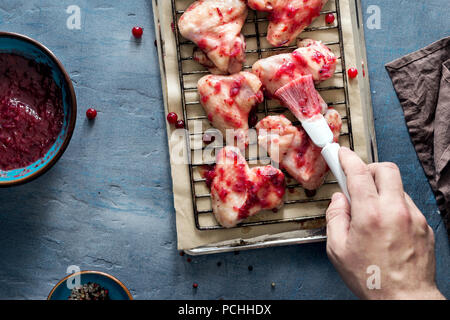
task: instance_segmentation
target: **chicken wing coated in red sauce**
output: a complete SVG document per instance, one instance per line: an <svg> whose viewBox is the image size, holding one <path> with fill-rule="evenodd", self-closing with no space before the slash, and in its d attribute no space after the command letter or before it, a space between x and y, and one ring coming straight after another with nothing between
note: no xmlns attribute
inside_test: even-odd
<svg viewBox="0 0 450 320"><path fill-rule="evenodd" d="M223 226L227 228L233 227L249 217L253 216L263 210L270 210L280 207L283 203L285 192L285 176L281 171L271 166L255 167L250 169L245 159L237 148L228 146L220 150L217 154L215 167L208 174L211 185L212 208L218 222Z"/></svg>
<svg viewBox="0 0 450 320"><path fill-rule="evenodd" d="M272 45L278 47L288 45L293 42L296 38L305 28L311 24L313 20L319 16L322 9L328 0L248 0L249 7L255 10L269 12L269 24L267 38Z"/></svg>
<svg viewBox="0 0 450 320"><path fill-rule="evenodd" d="M298 42L299 48L293 52L276 55L257 61L253 66L252 71L260 78L267 96L272 97L277 90L292 81L302 76L311 74L315 82L323 81L332 77L336 69L337 58L331 50L319 41L306 39Z"/></svg>
<svg viewBox="0 0 450 320"><path fill-rule="evenodd" d="M199 51L194 53L194 59L206 66L214 73L227 74L232 74L241 71L245 57L245 41L241 31L248 13L248 9L245 0L200 0L193 3L180 18L178 24L180 32L184 37L194 42L204 54L203 56Z"/></svg>
<svg viewBox="0 0 450 320"><path fill-rule="evenodd" d="M242 145L248 145L248 132L249 126L248 121L249 115L253 108L263 101L262 85L258 77L251 73L247 72L241 72L230 76L214 75L207 75L200 79L198 83L198 90L200 97L200 101L207 115L208 119L213 126L222 132L223 136L227 137L226 129L234 129L233 137ZM233 144L228 141L227 144Z"/></svg>
<svg viewBox="0 0 450 320"><path fill-rule="evenodd" d="M258 142L260 146L266 149L272 160L278 163L296 180L307 190L316 190L324 183L325 177L330 170L321 154L321 148L315 146L302 127L295 127L286 117L282 116L269 116L261 120L256 127L258 131ZM338 141L342 125L342 121L339 113L335 110L330 108L326 113L325 117L334 135L335 142Z"/></svg>

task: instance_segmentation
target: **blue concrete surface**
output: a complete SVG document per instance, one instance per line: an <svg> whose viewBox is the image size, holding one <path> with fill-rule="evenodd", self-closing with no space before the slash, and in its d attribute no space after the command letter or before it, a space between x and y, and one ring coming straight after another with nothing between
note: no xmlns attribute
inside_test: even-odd
<svg viewBox="0 0 450 320"><path fill-rule="evenodd" d="M354 295L348 290L328 260L323 243L216 255L192 258L192 263L177 254L175 223L158 61L156 51L151 0L120 1L94 0L0 0L0 30L23 33L43 42L60 58L73 79L79 103L78 123L73 139L64 156L49 173L28 185L0 191L0 299L44 299L55 284L63 277L69 264L111 273L123 281L137 299L193 299L245 298L268 299L354 299ZM448 0L411 1L362 0L363 12L370 5L378 5L381 10L381 30L365 30L380 160L397 162L400 166L407 190L426 215L436 234L437 281L443 293L450 298L450 265L449 244L431 192L408 136L401 109L384 68L385 63L450 34ZM81 30L68 30L66 7L77 4L81 9L82 19ZM134 25L142 25L145 30L141 43L132 39L130 32ZM88 107L95 107L99 112L97 120L91 125L83 115ZM198 290L191 289L194 281L199 284ZM271 288L271 281L276 282L276 288Z"/></svg>

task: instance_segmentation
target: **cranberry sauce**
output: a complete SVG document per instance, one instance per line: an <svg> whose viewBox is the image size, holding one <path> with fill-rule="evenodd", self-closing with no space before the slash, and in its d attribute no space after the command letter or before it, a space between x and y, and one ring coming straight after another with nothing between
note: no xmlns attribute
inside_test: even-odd
<svg viewBox="0 0 450 320"><path fill-rule="evenodd" d="M270 193L275 193L279 198L283 198L285 193L286 187L285 177L283 173L272 167L266 167L264 168L260 168L254 169L256 179L252 180L246 179L245 182L247 193L247 198L244 204L239 208L238 217L241 220L248 218L250 214L250 210L256 206L260 206L262 210L270 208L271 204L268 200Z"/></svg>
<svg viewBox="0 0 450 320"><path fill-rule="evenodd" d="M26 167L43 157L54 143L62 129L64 116L62 105L62 93L52 78L50 69L47 65L39 64L16 54L0 53L0 170L11 170Z"/></svg>

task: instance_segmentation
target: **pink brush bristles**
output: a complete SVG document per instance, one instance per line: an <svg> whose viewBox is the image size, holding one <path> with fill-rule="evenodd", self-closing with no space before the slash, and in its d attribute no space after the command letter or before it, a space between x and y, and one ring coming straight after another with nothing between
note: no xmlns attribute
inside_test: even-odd
<svg viewBox="0 0 450 320"><path fill-rule="evenodd" d="M275 97L280 100L285 107L286 107L301 121L309 119L318 114L321 113L322 107L322 100L314 86L312 75L306 75L290 82L276 91L275 93Z"/></svg>

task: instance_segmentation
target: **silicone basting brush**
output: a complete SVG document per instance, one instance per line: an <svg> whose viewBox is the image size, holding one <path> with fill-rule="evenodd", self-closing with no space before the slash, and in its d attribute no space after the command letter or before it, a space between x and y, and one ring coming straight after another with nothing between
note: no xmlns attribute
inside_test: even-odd
<svg viewBox="0 0 450 320"><path fill-rule="evenodd" d="M338 154L340 147L339 143L334 142L333 134L327 122L321 112L322 108L320 102L319 94L314 86L314 82L311 75L308 75L297 78L279 89L275 93L275 97L281 101L285 107L289 109L301 123L303 127L315 145L323 149L321 153L337 180L343 192L350 201L347 185L347 180L340 163Z"/></svg>

